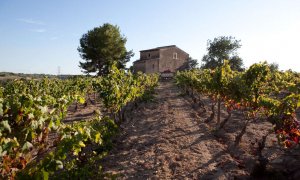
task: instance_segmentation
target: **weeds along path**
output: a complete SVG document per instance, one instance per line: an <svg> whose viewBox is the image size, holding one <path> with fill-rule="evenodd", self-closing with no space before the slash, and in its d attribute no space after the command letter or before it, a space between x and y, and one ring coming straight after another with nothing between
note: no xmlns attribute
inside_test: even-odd
<svg viewBox="0 0 300 180"><path fill-rule="evenodd" d="M123 125L121 135L117 138L115 147L103 161L103 167L105 172L111 174L118 174L119 179L141 179L152 178L156 179L185 178L191 179L206 178L222 178L227 179L231 170L238 171L236 165L229 154L225 151L225 145L219 143L211 133L207 125L203 123L204 119L199 119L192 107L189 101L182 96L179 89L171 82L161 82L159 86L156 90L156 94L153 102L149 102L141 105L134 111ZM226 174L218 166L222 163L226 163L227 167ZM236 172L233 174L244 174Z"/></svg>

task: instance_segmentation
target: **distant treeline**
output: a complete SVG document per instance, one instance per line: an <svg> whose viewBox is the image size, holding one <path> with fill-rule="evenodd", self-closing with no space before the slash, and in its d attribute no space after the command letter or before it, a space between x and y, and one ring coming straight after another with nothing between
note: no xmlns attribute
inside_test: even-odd
<svg viewBox="0 0 300 180"><path fill-rule="evenodd" d="M32 79L30 78L36 79L48 77L49 78L54 78L65 79L77 76L81 76L79 75L59 75L43 74L30 74L20 73L4 72L0 72L0 80L12 79L19 78L28 78Z"/></svg>

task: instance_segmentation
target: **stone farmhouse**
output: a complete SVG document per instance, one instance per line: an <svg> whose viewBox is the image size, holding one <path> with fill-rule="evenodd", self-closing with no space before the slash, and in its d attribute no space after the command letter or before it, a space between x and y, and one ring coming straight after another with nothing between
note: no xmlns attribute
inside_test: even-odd
<svg viewBox="0 0 300 180"><path fill-rule="evenodd" d="M162 74L166 73L173 74L178 70L182 70L187 68L188 67L188 63L189 54L174 45L170 45L172 46L167 46L159 47L151 49L143 50L140 51L140 59L133 62L133 66L134 72L136 72L140 71L146 73L158 73Z"/></svg>

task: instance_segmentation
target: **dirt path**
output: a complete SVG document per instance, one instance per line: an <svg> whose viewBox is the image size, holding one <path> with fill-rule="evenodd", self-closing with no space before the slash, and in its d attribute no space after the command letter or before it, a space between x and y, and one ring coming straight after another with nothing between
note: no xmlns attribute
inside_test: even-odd
<svg viewBox="0 0 300 180"><path fill-rule="evenodd" d="M115 147L103 161L103 165L105 172L113 174L119 174L121 179L145 179L149 178L154 179L197 179L201 178L208 179L230 179L236 177L242 178L247 172L238 169L239 164L226 151L226 145L219 143L211 133L208 125L202 122L204 119L199 118L189 101L180 94L180 90L171 82L163 82L157 89L157 93L153 102L142 105L129 116L132 118L122 125L122 133L118 139Z"/></svg>

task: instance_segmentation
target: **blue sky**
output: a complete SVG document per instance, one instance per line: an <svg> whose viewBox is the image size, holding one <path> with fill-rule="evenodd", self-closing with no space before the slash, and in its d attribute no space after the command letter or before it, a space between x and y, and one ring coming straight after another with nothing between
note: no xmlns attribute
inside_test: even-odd
<svg viewBox="0 0 300 180"><path fill-rule="evenodd" d="M243 60L246 67L253 63L265 60L278 63L281 70L292 69L300 72L299 48L300 36L300 0L213 0L209 1L191 0L132 0L128 1L114 0L107 1L93 0L53 0L49 1L31 0L22 1L18 0L0 0L0 62L1 60L0 71L28 73L42 73L57 74L59 65L62 74L81 74L78 64L81 59L77 51L80 37L89 30L106 23L110 23L119 26L122 34L127 37L127 50L133 50L135 54L128 66L135 60L139 58L139 51L145 49L168 45L176 45L200 61L206 52L207 40L220 36L233 36L241 40L242 47L238 51Z"/></svg>

